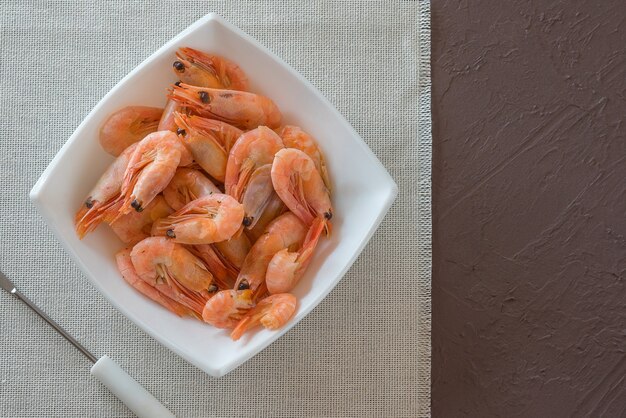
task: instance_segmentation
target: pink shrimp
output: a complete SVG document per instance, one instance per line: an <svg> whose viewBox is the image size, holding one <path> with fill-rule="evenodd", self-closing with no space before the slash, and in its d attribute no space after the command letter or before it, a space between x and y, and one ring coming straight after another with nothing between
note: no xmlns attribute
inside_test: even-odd
<svg viewBox="0 0 626 418"><path fill-rule="evenodd" d="M236 141L231 150L226 168L225 181L225 192L239 200L248 184L253 173L257 169L268 164L272 164L275 154L280 150L284 148L281 138L272 130L264 126L261 126L256 129L245 133ZM269 181L270 177L265 180Z"/></svg>
<svg viewBox="0 0 626 418"><path fill-rule="evenodd" d="M282 201L274 191L268 200L263 211L258 218L254 219L254 224L250 229L246 229L246 233L252 242L256 242L265 231L269 224L280 215L285 212L286 208ZM246 208L244 199L244 212Z"/></svg>
<svg viewBox="0 0 626 418"><path fill-rule="evenodd" d="M271 178L271 163L260 167L253 172L245 189L240 199L244 208L244 219L243 223L247 230L254 228L258 221L262 218L264 213L268 207L272 210L272 204L278 197L274 190Z"/></svg>
<svg viewBox="0 0 626 418"><path fill-rule="evenodd" d="M132 155L125 173L121 191L123 204L119 212L120 217L133 209L139 212L147 205L167 186L174 175L179 165L189 165L193 159L172 131L158 131L147 136L138 144Z"/></svg>
<svg viewBox="0 0 626 418"><path fill-rule="evenodd" d="M255 307L250 310L245 314L231 333L232 340L238 340L246 331L255 327L261 325L270 330L276 330L284 326L293 316L297 307L297 300L294 295L287 293L283 293L270 296L259 301Z"/></svg>
<svg viewBox="0 0 626 418"><path fill-rule="evenodd" d="M111 164L98 181L75 215L75 222L77 234L81 240L88 233L94 230L106 217L109 209L114 206L117 199L119 198L125 172L129 162L137 144L132 144Z"/></svg>
<svg viewBox="0 0 626 418"><path fill-rule="evenodd" d="M202 314L202 319L206 322L218 328L234 328L246 312L251 309L254 305L252 298L252 291L248 290L236 291L238 290L222 290L206 302Z"/></svg>
<svg viewBox="0 0 626 418"><path fill-rule="evenodd" d="M247 77L237 64L222 57L217 55L205 53L195 49L187 47L183 47L178 50L177 54L177 59L173 64L174 73L185 83L201 87L207 87L219 89L228 89L245 91L248 87L248 81Z"/></svg>
<svg viewBox="0 0 626 418"><path fill-rule="evenodd" d="M286 148L276 153L272 167L271 174L273 185L276 192L288 208L302 220L306 225L311 226L316 216L324 219L327 232L330 232L330 220L333 214L329 193L312 159L302 151L292 148Z"/></svg>
<svg viewBox="0 0 626 418"><path fill-rule="evenodd" d="M255 293L255 298L264 294L266 289L265 282L267 268L274 255L281 250L287 248L289 249L300 248L307 234L307 227L293 213L287 212L274 220L268 227L266 231L254 244L245 259L239 275L235 284L235 289L241 290L246 289L250 289Z"/></svg>
<svg viewBox="0 0 626 418"><path fill-rule="evenodd" d="M101 128L99 138L100 143L103 149L111 155L118 156L129 146L139 141L149 134L156 131L164 109L159 108L142 106L128 106L117 111L110 116L104 123Z"/></svg>
<svg viewBox="0 0 626 418"><path fill-rule="evenodd" d="M116 255L116 260L118 268L124 280L141 293L156 302L160 304L172 312L179 316L197 316L194 312L184 305L166 296L150 284L139 277L135 270L131 260L131 248L120 250Z"/></svg>
<svg viewBox="0 0 626 418"><path fill-rule="evenodd" d="M188 168L178 168L168 185L163 191L163 195L168 204L175 210L178 210L190 202L199 198L215 193L222 193L201 171Z"/></svg>
<svg viewBox="0 0 626 418"><path fill-rule="evenodd" d="M154 221L160 218L165 217L173 212L172 208L168 205L163 197L159 195L146 206L146 208L141 212L132 211L127 214L120 217L110 225L113 231L124 244L129 245L133 245L150 236L151 228ZM115 218L122 204L119 200L116 207L111 208L107 217ZM105 218L105 222L109 221Z"/></svg>
<svg viewBox="0 0 626 418"><path fill-rule="evenodd" d="M193 156L195 160L207 173L220 182L224 181L228 156L231 147L243 132L237 128L226 123L214 120L207 119L197 116L188 116L177 112L174 117L177 124L180 128L178 132L184 145Z"/></svg>
<svg viewBox="0 0 626 418"><path fill-rule="evenodd" d="M250 250L251 246L249 238L244 234L235 234L230 239L214 243L216 248L223 257L239 271L245 258Z"/></svg>
<svg viewBox="0 0 626 418"><path fill-rule="evenodd" d="M169 98L159 121L157 129L159 131L163 131L167 130L175 132L178 128L175 122L174 116L176 112L180 112L184 109L176 102L170 99Z"/></svg>
<svg viewBox="0 0 626 418"><path fill-rule="evenodd" d="M280 111L274 102L267 97L246 92L198 87L183 83L174 86L169 97L192 110L202 116L223 121L243 129L252 129L264 125L274 128L279 127L282 117Z"/></svg>
<svg viewBox="0 0 626 418"><path fill-rule="evenodd" d="M239 271L226 260L215 249L213 244L201 244L188 247L189 251L204 261L208 269L213 275L216 283L219 289L227 289L232 288Z"/></svg>
<svg viewBox="0 0 626 418"><path fill-rule="evenodd" d="M287 125L281 130L280 135L286 148L295 148L300 150L307 154L313 161L324 182L325 186L329 191L331 188L327 168L324 157L318 145L314 139L300 128L296 126Z"/></svg>
<svg viewBox="0 0 626 418"><path fill-rule="evenodd" d="M269 293L274 294L290 292L295 286L311 261L313 253L317 245L320 236L324 228L324 223L320 218L316 218L312 226L304 240L302 247L296 251L290 251L288 247L277 252L272 258L268 265L266 273L266 285Z"/></svg>
<svg viewBox="0 0 626 418"><path fill-rule="evenodd" d="M167 234L175 242L187 244L207 244L227 240L240 230L243 217L243 206L230 196L216 193L194 200L171 215L155 222L153 226L153 235Z"/></svg>
<svg viewBox="0 0 626 418"><path fill-rule="evenodd" d="M134 246L130 254L133 266L137 275L147 283L169 298L187 307L200 316L206 302L217 289L215 285L213 276L207 269L203 262L182 246L165 237L151 237L143 240Z"/></svg>

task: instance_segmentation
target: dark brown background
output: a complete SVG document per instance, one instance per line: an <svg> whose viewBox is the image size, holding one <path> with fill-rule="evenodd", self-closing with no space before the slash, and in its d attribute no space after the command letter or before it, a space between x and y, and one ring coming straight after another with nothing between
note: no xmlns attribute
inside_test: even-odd
<svg viewBox="0 0 626 418"><path fill-rule="evenodd" d="M489 416L557 417L576 416L607 417L626 416L626 220L626 0L595 1L432 1L432 15L434 263L433 268L433 413L434 417Z"/></svg>

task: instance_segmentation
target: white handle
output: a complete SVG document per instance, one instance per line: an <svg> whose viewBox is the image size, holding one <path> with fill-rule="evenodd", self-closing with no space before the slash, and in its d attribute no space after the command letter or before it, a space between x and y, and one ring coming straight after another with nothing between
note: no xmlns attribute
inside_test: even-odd
<svg viewBox="0 0 626 418"><path fill-rule="evenodd" d="M91 368L91 373L131 410L140 418L147 417L160 417L175 418L175 416L153 396L111 359L107 355L103 355Z"/></svg>

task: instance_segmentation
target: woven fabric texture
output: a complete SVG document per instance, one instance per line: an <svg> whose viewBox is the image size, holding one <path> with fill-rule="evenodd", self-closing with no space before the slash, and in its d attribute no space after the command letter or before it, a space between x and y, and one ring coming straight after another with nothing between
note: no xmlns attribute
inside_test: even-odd
<svg viewBox="0 0 626 418"><path fill-rule="evenodd" d="M0 106L2 139L0 145L2 204L0 208L1 268L17 286L97 356L108 354L180 417L231 416L277 416L292 417L369 416L402 417L429 416L430 410L430 311L431 233L430 190L431 150L430 117L430 19L428 2L351 1L227 2L171 1L1 1L0 6L1 49ZM361 135L399 184L399 196L376 234L338 286L308 317L266 350L223 378L212 378L158 344L117 311L94 288L61 247L28 200L28 192L57 151L90 110L116 82L173 36L208 12L217 12L268 47L319 88ZM127 417L130 412L90 375L87 360L20 302L3 292L0 296L0 416Z"/></svg>

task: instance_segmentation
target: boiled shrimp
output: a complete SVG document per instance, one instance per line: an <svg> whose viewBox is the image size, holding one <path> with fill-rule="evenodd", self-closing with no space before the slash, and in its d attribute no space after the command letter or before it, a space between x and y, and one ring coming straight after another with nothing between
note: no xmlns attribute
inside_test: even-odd
<svg viewBox="0 0 626 418"><path fill-rule="evenodd" d="M214 275L215 283L219 289L227 289L232 288L238 274L239 270L231 264L215 249L213 244L202 244L198 245L190 246L187 248L195 255L204 261L208 269Z"/></svg>
<svg viewBox="0 0 626 418"><path fill-rule="evenodd" d="M182 112L182 108L179 103L169 98L164 109L161 117L158 123L157 131L163 131L167 130L175 132L178 128L176 124L174 117L176 112Z"/></svg>
<svg viewBox="0 0 626 418"><path fill-rule="evenodd" d="M255 292L255 298L263 294L266 289L265 280L268 265L276 253L284 249L295 249L300 248L307 234L307 229L300 219L291 212L287 212L277 218L268 226L266 231L254 244L245 259L239 275L235 284L235 289L241 290L246 289L250 289Z"/></svg>
<svg viewBox="0 0 626 418"><path fill-rule="evenodd" d="M151 237L143 240L134 246L130 254L133 266L137 275L147 283L169 298L187 307L200 316L206 302L218 288L213 282L214 278L200 259L195 256L183 246L165 237Z"/></svg>
<svg viewBox="0 0 626 418"><path fill-rule="evenodd" d="M248 290L222 290L206 302L202 314L202 319L206 322L218 328L234 328L246 312L250 310L254 305L252 298L252 291Z"/></svg>
<svg viewBox="0 0 626 418"><path fill-rule="evenodd" d="M303 221L306 225L311 226L316 217L323 218L328 233L330 229L330 221L333 213L329 193L312 159L302 151L292 148L286 148L276 153L272 167L271 174L273 184L275 191L289 209Z"/></svg>
<svg viewBox="0 0 626 418"><path fill-rule="evenodd" d="M251 247L250 239L244 234L235 234L230 239L214 243L216 248L223 257L239 271Z"/></svg>
<svg viewBox="0 0 626 418"><path fill-rule="evenodd" d="M282 116L279 109L273 101L267 97L246 92L198 87L183 83L174 86L169 97L192 110L202 116L220 120L243 129L252 129L264 125L274 128L280 126Z"/></svg>
<svg viewBox="0 0 626 418"><path fill-rule="evenodd" d="M262 218L264 213L268 207L272 208L272 202L278 197L274 190L271 178L271 163L260 167L253 172L245 189L240 199L244 208L244 218L243 223L246 229L249 230L255 227L258 221Z"/></svg>
<svg viewBox="0 0 626 418"><path fill-rule="evenodd" d="M75 215L76 232L80 239L93 230L105 219L111 207L115 206L116 200L119 198L125 172L137 144L132 144L111 164L98 181Z"/></svg>
<svg viewBox="0 0 626 418"><path fill-rule="evenodd" d="M131 211L127 214L120 217L110 225L113 231L124 244L129 245L133 245L150 236L152 224L156 220L167 216L174 211L166 202L163 196L158 195L146 207L142 212ZM112 218L115 218L117 213L119 212L119 208L112 207L108 212ZM122 202L118 200L118 206L121 207ZM105 222L109 221L105 217Z"/></svg>
<svg viewBox="0 0 626 418"><path fill-rule="evenodd" d="M178 166L190 164L193 158L172 131L158 131L147 136L139 142L131 157L125 172L121 192L123 200L123 204L119 212L120 217L133 209L139 212L147 205L167 186L174 175Z"/></svg>
<svg viewBox="0 0 626 418"><path fill-rule="evenodd" d="M237 128L226 123L197 116L188 116L177 112L174 117L177 124L180 128L178 132L184 145L193 156L194 160L210 175L218 181L223 182L225 177L228 154L232 146L243 132Z"/></svg>
<svg viewBox="0 0 626 418"><path fill-rule="evenodd" d="M213 184L203 173L198 170L187 168L178 168L168 185L163 191L163 195L166 201L174 210L178 210L190 202L199 198L215 193L221 193L218 187Z"/></svg>
<svg viewBox="0 0 626 418"><path fill-rule="evenodd" d="M240 136L231 149L226 168L225 183L225 192L239 200L248 184L253 173L257 169L273 162L274 156L278 151L284 148L281 138L272 130L263 125ZM271 178L266 178L266 181L270 182Z"/></svg>
<svg viewBox="0 0 626 418"><path fill-rule="evenodd" d="M321 234L324 229L324 223L320 218L316 218L312 226L309 230L301 248L295 251L290 251L288 247L277 252L272 258L268 265L265 278L268 291L271 294L276 294L290 292L296 285L308 266L311 260Z"/></svg>
<svg viewBox="0 0 626 418"><path fill-rule="evenodd" d="M156 302L160 304L172 312L179 316L198 316L190 308L168 297L137 275L131 260L131 248L120 250L116 255L116 260L117 266L124 280L130 284L134 288L141 293Z"/></svg>
<svg viewBox="0 0 626 418"><path fill-rule="evenodd" d="M187 244L207 244L227 240L240 230L243 217L243 206L230 196L216 193L194 200L171 215L154 222L153 229L153 235L167 235L175 242Z"/></svg>
<svg viewBox="0 0 626 418"><path fill-rule="evenodd" d="M300 128L296 126L287 125L279 132L286 148L295 148L300 150L307 154L313 161L324 182L325 185L328 190L331 190L327 167L322 153L318 145L314 139Z"/></svg>
<svg viewBox="0 0 626 418"><path fill-rule="evenodd" d="M256 306L247 312L232 331L231 336L232 340L237 340L248 330L260 325L270 330L276 330L284 326L293 316L297 307L297 300L294 295L287 293L278 294L272 295L259 301Z"/></svg>
<svg viewBox="0 0 626 418"><path fill-rule="evenodd" d="M263 211L258 218L254 219L254 224L251 229L246 229L246 233L252 242L256 242L260 236L264 233L267 227L272 221L285 212L286 208L282 201L274 191L267 202ZM244 212L245 210L245 204L244 206ZM245 217L244 219L244 225L245 223Z"/></svg>
<svg viewBox="0 0 626 418"><path fill-rule="evenodd" d="M192 48L184 47L176 53L177 59L173 64L174 71L182 82L196 86L220 89L228 89L245 91L248 87L248 80L246 75L237 64L222 57L217 55L205 53Z"/></svg>
<svg viewBox="0 0 626 418"><path fill-rule="evenodd" d="M164 109L159 108L142 106L129 106L117 111L110 116L101 127L99 138L100 143L103 149L111 155L118 156L129 146L141 140L147 135L156 131Z"/></svg>

